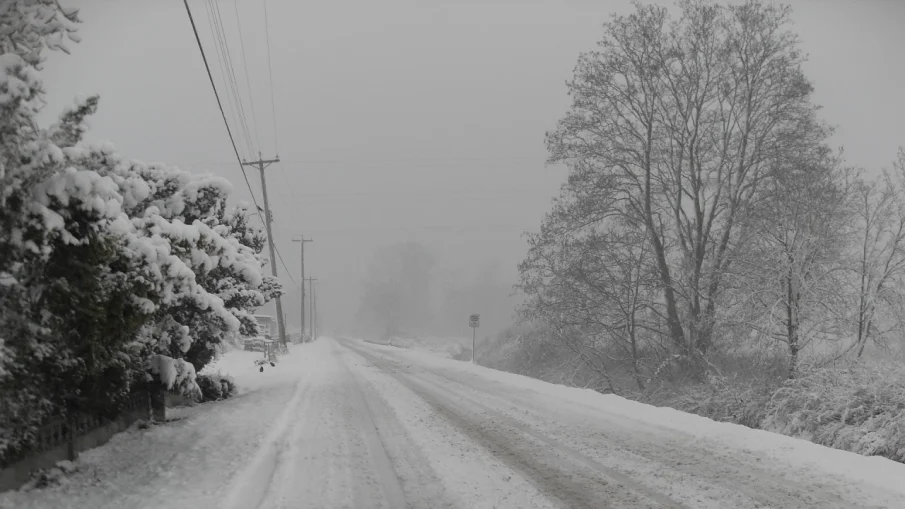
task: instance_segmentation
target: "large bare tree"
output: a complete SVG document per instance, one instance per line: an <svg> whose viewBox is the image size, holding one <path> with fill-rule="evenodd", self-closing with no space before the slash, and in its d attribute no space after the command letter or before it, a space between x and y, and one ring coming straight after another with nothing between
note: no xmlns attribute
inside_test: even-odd
<svg viewBox="0 0 905 509"><path fill-rule="evenodd" d="M581 55L568 88L573 100L571 108L546 139L550 163L565 163L585 181L605 183L617 208L642 228L648 240L658 278L668 337L686 357L705 354L712 341L715 311L721 294L723 277L745 237L739 218L745 215L781 158L819 143L829 134L816 119L816 107L811 102L812 86L802 72L803 59L796 36L788 30L789 8L752 0L741 5L725 6L691 0L679 2L680 16L673 21L664 7L636 4L635 13L614 17L605 26L599 50Z"/></svg>

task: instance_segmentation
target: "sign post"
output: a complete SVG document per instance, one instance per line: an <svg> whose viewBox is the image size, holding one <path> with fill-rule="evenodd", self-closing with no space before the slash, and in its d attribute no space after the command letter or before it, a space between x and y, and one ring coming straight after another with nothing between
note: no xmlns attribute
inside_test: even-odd
<svg viewBox="0 0 905 509"><path fill-rule="evenodd" d="M475 363L475 348L476 330L479 326L479 322L480 316L479 314L471 314L469 321L469 325L473 330L473 338L472 359L472 363Z"/></svg>

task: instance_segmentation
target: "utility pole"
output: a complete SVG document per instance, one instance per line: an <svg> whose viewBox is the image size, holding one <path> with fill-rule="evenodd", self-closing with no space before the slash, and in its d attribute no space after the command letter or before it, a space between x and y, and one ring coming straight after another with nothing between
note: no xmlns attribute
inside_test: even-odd
<svg viewBox="0 0 905 509"><path fill-rule="evenodd" d="M266 227L269 247L270 261L272 276L278 278L275 251L272 230L272 216L269 205L264 169L272 164L280 161L279 157L269 160L263 160L261 153L259 151L259 160L255 161L243 161L241 166L250 166L258 168L260 174L264 204L265 214L264 222ZM276 311L277 315L280 341L282 346L286 347L286 341L285 326L280 296L276 296Z"/></svg>
<svg viewBox="0 0 905 509"><path fill-rule="evenodd" d="M304 244L307 242L313 242L313 239L306 239L301 234L299 239L293 239L293 242L297 242L300 243L301 251L301 303L300 307L301 311L301 327L302 341L304 336L306 322L305 319L305 269Z"/></svg>
<svg viewBox="0 0 905 509"><path fill-rule="evenodd" d="M314 328L316 334L319 332L318 327L319 327L317 315L316 296L316 287L312 289L312 299L313 309L312 324Z"/></svg>
<svg viewBox="0 0 905 509"><path fill-rule="evenodd" d="M311 333L311 339L313 342L315 338L314 317L314 310L313 306L314 300L314 287L313 283L318 280L314 278L306 278L309 283L309 293L313 297L309 301L309 315L311 320L311 324L309 326Z"/></svg>

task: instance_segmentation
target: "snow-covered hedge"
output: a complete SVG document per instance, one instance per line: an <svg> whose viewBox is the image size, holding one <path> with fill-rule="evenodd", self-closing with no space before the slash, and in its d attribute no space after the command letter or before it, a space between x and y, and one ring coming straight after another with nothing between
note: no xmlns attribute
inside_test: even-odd
<svg viewBox="0 0 905 509"><path fill-rule="evenodd" d="M900 365L881 363L866 363L843 369L828 368L814 369L802 373L800 377L787 383L773 394L765 408L766 416L760 425L763 429L806 439L819 444L867 455L877 455L905 463L905 369Z"/></svg>
<svg viewBox="0 0 905 509"><path fill-rule="evenodd" d="M37 426L51 416L87 412L112 417L135 389L150 381L186 393L199 393L196 374L219 353L219 346L231 336L258 332L251 313L281 291L278 281L264 275L262 251L265 238L262 228L249 224L254 212L243 206L227 207L232 184L216 176L194 174L171 166L133 161L118 154L111 143L85 143L86 121L98 108L98 97L80 98L50 126L39 126L38 117L46 103L41 71L47 50L66 49L66 41L77 41L78 12L53 0L12 0L0 3L0 165L0 457L29 443Z"/></svg>

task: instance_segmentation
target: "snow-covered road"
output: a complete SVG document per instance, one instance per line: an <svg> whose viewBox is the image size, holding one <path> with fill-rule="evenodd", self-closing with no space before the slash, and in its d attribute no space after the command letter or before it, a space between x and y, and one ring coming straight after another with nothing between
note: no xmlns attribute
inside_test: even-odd
<svg viewBox="0 0 905 509"><path fill-rule="evenodd" d="M297 347L277 367L258 374L246 352L233 352L220 367L235 374L247 392L232 400L187 409L184 419L148 430L123 433L105 446L83 454L81 471L60 487L0 496L0 507L161 508L273 509L278 508L660 508L847 508L870 507L905 508L905 465L824 448L810 443L581 390L561 387L419 352L348 340L324 339Z"/></svg>

